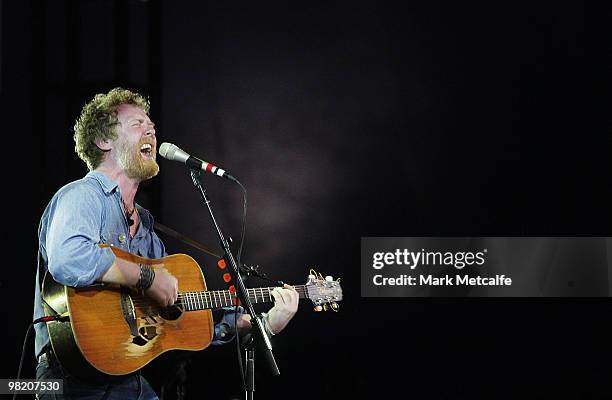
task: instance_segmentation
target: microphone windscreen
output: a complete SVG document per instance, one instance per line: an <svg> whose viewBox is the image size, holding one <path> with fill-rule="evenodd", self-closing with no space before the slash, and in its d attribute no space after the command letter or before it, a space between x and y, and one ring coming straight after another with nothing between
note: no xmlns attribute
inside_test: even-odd
<svg viewBox="0 0 612 400"><path fill-rule="evenodd" d="M160 145L159 150L159 154L163 157L169 160L174 161L185 162L191 156L185 152L177 146L171 143L164 142Z"/></svg>
<svg viewBox="0 0 612 400"><path fill-rule="evenodd" d="M159 148L159 154L163 157L168 159L172 159L169 155L168 153L170 149L171 146L174 146L170 143L165 142L161 144Z"/></svg>

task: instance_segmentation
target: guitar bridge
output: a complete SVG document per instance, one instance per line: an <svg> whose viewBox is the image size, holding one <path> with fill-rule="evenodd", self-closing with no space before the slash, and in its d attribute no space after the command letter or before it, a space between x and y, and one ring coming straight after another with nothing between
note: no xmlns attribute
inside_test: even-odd
<svg viewBox="0 0 612 400"><path fill-rule="evenodd" d="M136 318L134 305L128 290L127 288L122 286L121 289L121 306L123 313L124 318L130 329L131 336L139 336L139 335L136 323Z"/></svg>

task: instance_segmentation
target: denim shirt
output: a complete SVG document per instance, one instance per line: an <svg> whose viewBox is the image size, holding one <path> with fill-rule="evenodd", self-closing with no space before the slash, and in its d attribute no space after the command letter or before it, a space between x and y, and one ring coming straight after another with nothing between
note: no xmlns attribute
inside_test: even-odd
<svg viewBox="0 0 612 400"><path fill-rule="evenodd" d="M115 260L115 256L110 248L100 248L98 244L107 243L145 258L159 258L167 255L163 243L153 230L154 222L150 212L136 204L140 222L134 238L130 238L128 222L121 205L121 194L118 184L99 171L91 171L83 178L68 184L60 189L53 197L45 209L39 225L39 261L42 265L37 269L33 319L44 317L39 282L40 269L50 272L55 281L66 286L77 287L91 285L109 269ZM222 344L231 341L235 327L234 308L225 308L220 322L215 325L215 333L212 344ZM35 356L38 357L43 349L49 342L48 330L44 323L40 323L35 326Z"/></svg>

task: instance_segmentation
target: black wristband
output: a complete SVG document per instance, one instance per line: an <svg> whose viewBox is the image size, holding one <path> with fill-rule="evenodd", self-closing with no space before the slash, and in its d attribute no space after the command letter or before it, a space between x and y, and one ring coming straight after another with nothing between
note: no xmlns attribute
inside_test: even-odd
<svg viewBox="0 0 612 400"><path fill-rule="evenodd" d="M152 284L155 277L155 273L153 269L150 265L140 264L140 270L139 279L136 285L136 289L144 293L146 290L150 288Z"/></svg>

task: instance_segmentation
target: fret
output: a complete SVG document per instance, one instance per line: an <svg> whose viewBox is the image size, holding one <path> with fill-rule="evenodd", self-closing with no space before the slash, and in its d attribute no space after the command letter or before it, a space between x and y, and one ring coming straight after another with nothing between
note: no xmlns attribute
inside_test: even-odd
<svg viewBox="0 0 612 400"><path fill-rule="evenodd" d="M207 309L212 308L212 307L209 300L208 293L206 292L202 292L203 296L206 306Z"/></svg>
<svg viewBox="0 0 612 400"><path fill-rule="evenodd" d="M195 292L197 293L195 293L197 307L199 310L203 309L201 302L201 298L200 293Z"/></svg>

